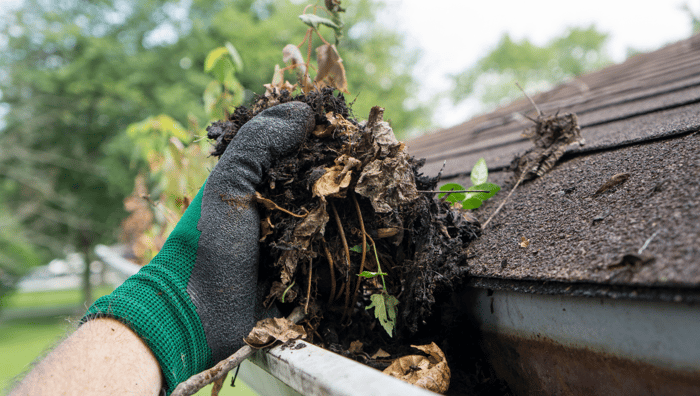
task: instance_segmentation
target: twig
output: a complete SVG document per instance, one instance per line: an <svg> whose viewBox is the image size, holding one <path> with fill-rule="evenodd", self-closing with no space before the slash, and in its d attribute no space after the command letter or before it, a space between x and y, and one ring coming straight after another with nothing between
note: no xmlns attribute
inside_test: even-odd
<svg viewBox="0 0 700 396"><path fill-rule="evenodd" d="M240 365L244 360L253 354L257 350L247 345L244 345L232 355L216 364L215 366L192 376L185 381L181 383L176 387L171 396L189 396L194 394L207 385L221 378L226 376L228 372ZM294 323L298 323L305 315L299 306L286 318Z"/></svg>
<svg viewBox="0 0 700 396"><path fill-rule="evenodd" d="M422 193L474 193L490 193L493 191L485 190L452 190L448 191L428 190L417 190L417 192Z"/></svg>
<svg viewBox="0 0 700 396"><path fill-rule="evenodd" d="M508 200L518 186L524 179L524 178L527 173L528 172L522 172L521 176L509 193L499 206L492 214L482 226L482 230L486 228L486 227L494 217L502 208Z"/></svg>
<svg viewBox="0 0 700 396"><path fill-rule="evenodd" d="M350 299L349 301L350 293L350 278L349 274L350 268L350 259L349 248L342 225L340 218L336 209L333 202L331 200L330 203L336 222L339 234L344 247L347 268L346 271L346 277L347 281L345 287L346 291L345 302L345 307L344 311L343 318L346 316Z"/></svg>
<svg viewBox="0 0 700 396"><path fill-rule="evenodd" d="M516 82L515 84L521 91L528 100L529 100L536 110L538 114L538 116L542 116L543 114L532 98L528 95L520 85Z"/></svg>
<svg viewBox="0 0 700 396"><path fill-rule="evenodd" d="M331 278L331 290L328 302L329 306L333 301L335 296L336 290L336 281L335 276L333 259L328 248L324 237L321 239L324 252L329 263Z"/></svg>
<svg viewBox="0 0 700 396"><path fill-rule="evenodd" d="M218 379L213 382L213 385L211 391L211 396L218 396L222 388L227 375L228 375L228 372L222 376Z"/></svg>
<svg viewBox="0 0 700 396"><path fill-rule="evenodd" d="M656 236L659 232L661 230L658 230L652 234L645 242L642 247L638 250L638 254L642 254L643 251L647 248L650 243Z"/></svg>
<svg viewBox="0 0 700 396"><path fill-rule="evenodd" d="M313 261L310 257L309 262L309 266L308 273L309 271L308 277L307 296L305 305L304 309L304 313L308 315L308 307L310 299L311 288L312 276L312 263Z"/></svg>
<svg viewBox="0 0 700 396"><path fill-rule="evenodd" d="M363 219L359 204L357 200L356 196L353 191L351 195L353 200L357 214L359 223L361 228L363 238L362 243L362 256L360 266L358 273L362 273L364 270L365 261L366 257L366 233ZM359 288L362 278L358 277L353 295L351 307L354 307L357 301L358 294Z"/></svg>

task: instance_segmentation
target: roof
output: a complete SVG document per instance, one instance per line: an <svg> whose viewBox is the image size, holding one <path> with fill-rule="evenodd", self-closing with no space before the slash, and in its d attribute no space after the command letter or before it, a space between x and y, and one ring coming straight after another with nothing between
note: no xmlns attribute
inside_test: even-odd
<svg viewBox="0 0 700 396"><path fill-rule="evenodd" d="M521 184L484 231L482 237L470 246L469 272L477 278L637 286L697 287L700 283L700 111L700 39L698 35L651 53L634 56L625 62L578 78L532 98L545 114L571 112L577 114L585 146L570 145L557 165L543 177ZM457 126L408 141L410 154L427 159L423 172L435 176L446 161L442 181L468 183L468 173L478 158L484 157L489 166L490 179L506 187L474 213L483 223L507 195L511 173L508 167L513 158L531 147L532 143L520 134L533 123L524 116L536 117L535 111L527 99L523 99ZM599 194L595 192L614 176L627 173L627 180ZM524 239L530 242L527 247L520 246Z"/></svg>

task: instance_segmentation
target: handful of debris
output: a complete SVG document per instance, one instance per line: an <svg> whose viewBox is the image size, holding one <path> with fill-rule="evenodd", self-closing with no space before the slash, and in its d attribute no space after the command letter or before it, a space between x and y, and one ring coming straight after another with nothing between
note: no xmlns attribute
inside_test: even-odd
<svg viewBox="0 0 700 396"><path fill-rule="evenodd" d="M316 114L316 128L295 154L278 160L269 171L257 194L261 217L261 234L260 281L270 284L266 305L277 301L283 312L302 305L307 315L304 325L311 341L337 351L347 351L352 340L362 340L366 352L397 343L417 332L430 316L437 292L447 291L466 274L466 246L480 234L480 225L434 195L438 178L428 178L418 171L424 162L410 157L404 144L396 140L389 124L383 120L383 109L376 107L372 109L368 120L360 123L352 117L342 94L333 95L333 89L327 88L292 97L287 90L260 98L251 107L238 107L228 120L216 122L208 128L208 137L217 141L212 155L219 156L240 127L265 108L291 101L300 101L309 105Z"/></svg>

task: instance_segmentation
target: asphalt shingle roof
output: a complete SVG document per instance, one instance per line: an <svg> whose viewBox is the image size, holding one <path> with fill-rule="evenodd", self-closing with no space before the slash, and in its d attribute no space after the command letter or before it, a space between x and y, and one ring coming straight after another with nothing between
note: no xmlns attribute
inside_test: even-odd
<svg viewBox="0 0 700 396"><path fill-rule="evenodd" d="M634 286L696 287L700 285L700 126L700 36L695 36L652 53L634 56L625 62L579 78L533 98L545 114L572 112L577 114L586 145L570 145L559 163L543 177L519 186L503 209L491 222L480 239L470 246L472 257L466 264L475 277L515 280L564 282ZM488 114L477 117L463 124L409 141L411 155L426 158L425 174L436 175L446 159L443 182L467 182L469 171L478 158L485 157L493 180L507 187L474 213L483 223L507 195L511 173L507 167L516 154L521 154L532 145L521 133L531 122L523 114L534 117L536 113L526 98ZM598 195L593 194L613 176L622 173L629 175L626 181ZM522 237L529 241L529 246L521 247Z"/></svg>

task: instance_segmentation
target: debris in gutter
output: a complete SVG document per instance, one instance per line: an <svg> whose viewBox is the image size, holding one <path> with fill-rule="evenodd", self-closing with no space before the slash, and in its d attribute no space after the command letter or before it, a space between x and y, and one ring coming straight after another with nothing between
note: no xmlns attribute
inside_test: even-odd
<svg viewBox="0 0 700 396"><path fill-rule="evenodd" d="M386 374L431 391L439 393L445 393L449 388L451 373L447 363L445 355L439 347L434 343L419 346L413 345L411 346L429 355L428 356L416 355L404 356L395 360L392 364L383 371Z"/></svg>

